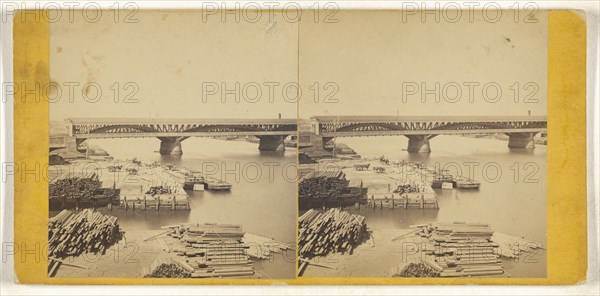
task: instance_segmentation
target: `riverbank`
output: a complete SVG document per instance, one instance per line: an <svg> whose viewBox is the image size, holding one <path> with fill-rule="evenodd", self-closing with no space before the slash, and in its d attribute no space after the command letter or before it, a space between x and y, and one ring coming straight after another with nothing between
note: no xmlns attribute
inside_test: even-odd
<svg viewBox="0 0 600 296"><path fill-rule="evenodd" d="M156 147L157 139L140 139L124 141L120 139L94 140L94 144L104 148L115 160L106 162L78 160L71 164L74 170L80 171L84 168L91 172L100 167L103 179L108 187L116 186L123 189L130 203L134 192L140 192L140 186L147 188L156 185L180 185L183 181L173 176L180 176L181 169L197 172L207 171L208 178L219 179L232 184L231 191L185 191L190 206L189 210L172 210L168 208L142 210L142 205L136 198L134 207L128 206L127 211L124 207L116 206L111 211L106 207L96 209L100 212L117 217L121 228L125 231L127 242L148 237L166 225L193 223L213 223L241 225L247 232L288 244L294 245L295 239L295 183L287 180L287 175L294 176L286 171L287 163L295 163L295 151L266 153L258 151L256 144L243 141L226 141L203 138L191 138L186 141L185 155L161 155L147 147ZM296 250L289 250L289 254L275 253L272 258L254 261L254 266L258 275L264 278L279 279L293 278L295 274L295 260L291 260ZM155 259L154 255L138 254L139 263L131 263L120 267L111 262L112 258L108 252L99 263L96 271L85 271L86 274L109 276L109 271L115 269L115 274L129 276L150 264L147 260ZM82 273L74 267L62 266L60 272L55 276L77 276ZM143 163L136 175L130 175L125 172L134 158ZM151 168L145 168L146 164L179 168L179 173L175 170L169 170L168 176ZM119 247L115 246L109 252L126 253L131 248L124 248L122 240ZM107 171L107 165L124 164L119 173ZM161 249L156 247L144 248L145 243L140 243L142 251L152 253ZM68 172L68 165L61 168L60 172ZM128 188L132 190L132 194L126 194ZM56 215L57 211L52 211L49 215ZM256 171L263 174L256 177Z"/></svg>
<svg viewBox="0 0 600 296"><path fill-rule="evenodd" d="M326 256L317 257L310 260L318 264L308 264L304 270L301 276L306 277L348 277L371 278L382 278L391 277L411 263L423 263L426 259L426 247L428 240L422 237L413 235L416 229L406 228L408 229L369 229L370 238L354 249L352 253L332 253ZM540 249L524 253L518 258L510 258L500 255L500 261L506 272L500 276L507 277L542 277L545 273L545 267L546 249Z"/></svg>
<svg viewBox="0 0 600 296"><path fill-rule="evenodd" d="M173 250L177 245L175 240L165 235L164 229L156 230L130 230L124 229L121 239L101 254L86 253L76 257L66 257L56 272L55 277L70 277L79 278L83 277L96 278L110 277L115 278L140 278L145 276L152 263L161 260L178 260L182 259ZM255 270L254 278L278 278L277 274L273 274L273 270L279 267L294 263L293 260L293 251L271 252L269 257L261 259L256 258L252 259ZM259 245L265 250L269 250L269 244ZM256 241L251 249L256 250ZM251 238L254 235L248 234ZM283 252L291 252L289 254Z"/></svg>
<svg viewBox="0 0 600 296"><path fill-rule="evenodd" d="M367 205L344 207L345 212L364 216L368 228L374 238L374 246L368 241L358 246L352 254L332 254L314 259L332 268L325 268L310 264L302 276L311 277L392 277L390 270L400 271L408 263L421 261L401 258L407 252L401 248L416 242L410 240L390 241L394 236L410 231L410 225L439 222L465 222L489 224L496 232L545 244L545 166L546 146L540 146L533 150L511 150L506 147L506 142L495 139L460 137L438 136L431 143L432 153L407 153L400 148L407 146L407 140L402 137L350 138L339 139L358 153L362 159L317 159L316 163L299 165L301 175L312 170L340 170L350 180L359 178L367 189L367 196L376 198L375 207ZM500 257L507 275L514 277L546 277L546 250L540 249L525 254L519 258ZM399 185L398 179L408 183L425 184L435 197L440 209L414 209L398 207L397 195L392 192ZM456 188L452 178L442 178L446 174L468 180L481 182L479 189ZM435 179L442 179L438 188L430 188ZM378 167L378 172L374 172L373 167ZM387 160L386 164L379 159Z"/></svg>

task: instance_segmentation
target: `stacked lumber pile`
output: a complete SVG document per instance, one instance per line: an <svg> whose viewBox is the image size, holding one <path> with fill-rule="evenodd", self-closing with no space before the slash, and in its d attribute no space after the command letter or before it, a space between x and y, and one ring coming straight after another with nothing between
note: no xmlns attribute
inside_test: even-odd
<svg viewBox="0 0 600 296"><path fill-rule="evenodd" d="M192 278L211 278L234 277L250 277L254 275L255 271L249 256L245 250L249 247L242 241L244 234L242 227L237 225L215 224L188 224L190 225L172 226L168 226L169 232L169 236L176 238L179 242L178 246L173 247L173 252L185 258L177 263L188 272Z"/></svg>
<svg viewBox="0 0 600 296"><path fill-rule="evenodd" d="M92 198L96 195L101 193L99 191L101 184L98 174L92 173L88 174L78 173L79 174L69 173L58 178L49 184L49 199L68 198Z"/></svg>
<svg viewBox="0 0 600 296"><path fill-rule="evenodd" d="M310 198L315 199L326 199L339 197L348 184L344 173L340 171L313 171L302 177L299 181L299 198L302 199Z"/></svg>
<svg viewBox="0 0 600 296"><path fill-rule="evenodd" d="M48 257L63 258L69 256L76 256L87 252L102 253L114 243L119 231L119 227L116 217L95 212L88 209L79 212L64 210L57 215L49 219L48 232Z"/></svg>
<svg viewBox="0 0 600 296"><path fill-rule="evenodd" d="M400 270L395 267L392 271L392 277L425 277L429 278L434 277L439 277L439 273L433 269L422 263L410 263Z"/></svg>
<svg viewBox="0 0 600 296"><path fill-rule="evenodd" d="M351 214L347 212L336 209L331 209L325 212L321 212L311 209L299 218L299 228L298 245L300 257L305 258L311 258L317 256L324 256L333 252L341 252L352 251L362 240L366 230L365 218L360 215Z"/></svg>
<svg viewBox="0 0 600 296"><path fill-rule="evenodd" d="M487 276L499 276L506 275L499 257L493 250L499 246L492 241L493 231L488 224L468 223L458 223L440 223L417 226L421 229L417 234L423 237L429 238L429 243L425 250L425 255L424 264L438 272L440 277L464 277Z"/></svg>

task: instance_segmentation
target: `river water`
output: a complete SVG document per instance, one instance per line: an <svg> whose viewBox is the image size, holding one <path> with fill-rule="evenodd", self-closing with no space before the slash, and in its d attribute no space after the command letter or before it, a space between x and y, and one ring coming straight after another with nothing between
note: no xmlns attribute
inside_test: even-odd
<svg viewBox="0 0 600 296"><path fill-rule="evenodd" d="M539 145L533 150L509 150L506 141L452 136L438 136L430 141L432 152L428 154L409 154L405 150L409 141L404 137L341 138L336 141L348 145L364 158L384 156L393 161L425 162L431 165L470 177L481 182L480 190L435 190L438 195L439 210L425 209L375 209L365 208L348 210L365 216L370 229L390 229L405 228L414 224L457 221L489 223L494 231L503 232L546 244L546 146ZM99 145L118 161L136 157L144 162L170 163L198 171L226 181L233 185L231 192L188 191L191 204L191 211L112 211L123 229L158 229L162 226L179 223L196 222L241 224L245 231L293 244L296 240L296 213L297 209L295 175L296 149L289 149L284 152L259 152L257 144L243 141L228 141L203 138L189 138L182 143L184 154L179 156L161 155L157 152L160 142L156 139L112 139L92 140L91 145ZM505 268L515 277L546 277L546 255L544 250L523 261L503 260ZM295 275L295 265L290 255L279 255L272 261L259 262L255 265L266 278L289 278Z"/></svg>
<svg viewBox="0 0 600 296"><path fill-rule="evenodd" d="M465 176L470 176L481 183L480 190L447 190L435 189L438 198L439 210L429 209L379 209L365 208L348 210L365 216L370 229L387 229L406 228L410 225L434 222L478 222L491 224L493 230L525 238L546 245L546 164L547 146L538 145L532 150L512 150L507 147L508 142L494 139L451 136L440 135L430 140L432 152L427 154L410 154L403 150L408 146L408 139L404 137L339 138L336 142L346 144L364 158L384 156L393 161L423 162L441 169L447 169L452 174L460 173ZM514 277L546 277L546 256L543 250L517 262L504 259L505 267Z"/></svg>
<svg viewBox="0 0 600 296"><path fill-rule="evenodd" d="M228 192L200 191L188 191L191 207L191 211L112 211L111 215L118 216L120 226L124 229L158 229L162 226L180 223L209 223L240 224L246 232L264 236L285 243L295 245L296 234L296 150L288 148L286 152L262 152L258 150L258 144L239 140L229 141L204 138L190 138L182 142L183 155L160 155L157 151L160 144L159 139L112 139L92 140L90 145L97 145L104 149L117 161L136 157L145 163L157 162L170 163L196 171L204 172L208 176L223 180L232 184L232 189ZM255 265L265 277L286 278L295 276L294 250L287 254L276 254L273 262L262 260Z"/></svg>

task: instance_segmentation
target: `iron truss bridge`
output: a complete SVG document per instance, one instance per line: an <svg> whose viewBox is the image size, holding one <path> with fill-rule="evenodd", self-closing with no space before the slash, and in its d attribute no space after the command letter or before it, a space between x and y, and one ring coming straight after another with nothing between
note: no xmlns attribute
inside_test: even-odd
<svg viewBox="0 0 600 296"><path fill-rule="evenodd" d="M315 116L311 118L311 128L314 133L323 137L349 137L395 135L403 135L408 136L412 135L473 134L512 133L535 133L547 131L547 116L462 116L458 117L444 116L425 116L419 117L413 116Z"/></svg>
<svg viewBox="0 0 600 296"><path fill-rule="evenodd" d="M105 119L93 118L73 118L65 120L69 136L79 139L102 138L153 137L207 137L230 136L287 136L296 134L297 124L297 119L159 119L109 118Z"/></svg>

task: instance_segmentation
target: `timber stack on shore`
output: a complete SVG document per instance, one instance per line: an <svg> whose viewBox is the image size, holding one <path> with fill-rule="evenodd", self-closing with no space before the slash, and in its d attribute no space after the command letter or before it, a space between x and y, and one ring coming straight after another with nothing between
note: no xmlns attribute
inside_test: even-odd
<svg viewBox="0 0 600 296"><path fill-rule="evenodd" d="M179 240L180 245L173 248L173 252L180 256L184 256L184 260L178 260L178 264L188 272L192 278L254 277L255 271L247 251L248 246L244 244L242 240L244 233L241 227L237 225L215 224L188 224L190 225L172 226L167 227L170 236Z"/></svg>
<svg viewBox="0 0 600 296"><path fill-rule="evenodd" d="M322 212L311 209L299 218L299 230L298 243L299 253L301 258L311 258L317 256L324 256L333 252L351 252L363 239L366 232L365 218L360 215L351 214L347 212L336 209L331 209L326 212Z"/></svg>
<svg viewBox="0 0 600 296"><path fill-rule="evenodd" d="M74 209L85 208L93 208L105 206L113 201L118 195L118 190L111 188L102 188L102 183L98 174L94 173L74 173L70 172L62 175L51 181L49 185L49 197L50 209L59 210L70 208Z"/></svg>
<svg viewBox="0 0 600 296"><path fill-rule="evenodd" d="M64 210L55 216L49 219L48 236L48 257L63 258L69 256L76 256L86 252L103 253L107 248L113 244L120 228L115 217L87 209L79 212Z"/></svg>
<svg viewBox="0 0 600 296"><path fill-rule="evenodd" d="M49 257L48 272L49 276L53 276L61 264L63 258L70 256L77 256L87 252L102 253L115 242L119 231L119 227L116 217L95 212L89 209L78 212L64 210L55 216L49 219L48 230L48 259Z"/></svg>
<svg viewBox="0 0 600 296"><path fill-rule="evenodd" d="M348 184L344 173L340 171L314 171L301 178L299 181L299 199L308 198L316 199L337 197L344 189Z"/></svg>
<svg viewBox="0 0 600 296"><path fill-rule="evenodd" d="M496 276L507 276L498 255L494 253L494 249L499 245L491 241L494 232L488 224L468 223L454 223L439 223L417 226L420 230L417 235L429 238L430 242L425 251L425 256L424 263L431 268L438 272L440 277L461 277Z"/></svg>
<svg viewBox="0 0 600 296"><path fill-rule="evenodd" d="M362 180L347 180L345 174L340 171L313 171L302 177L299 181L299 204L301 209L317 208L324 207L337 207L347 205L353 205L362 198L366 198L367 189L362 187Z"/></svg>
<svg viewBox="0 0 600 296"><path fill-rule="evenodd" d="M61 175L50 181L49 194L49 198L59 198L63 197L72 198L80 198L94 195L96 190L98 190L102 184L98 174L94 173L86 173L80 172L78 173L70 172Z"/></svg>

